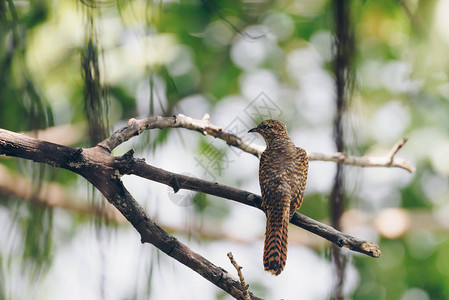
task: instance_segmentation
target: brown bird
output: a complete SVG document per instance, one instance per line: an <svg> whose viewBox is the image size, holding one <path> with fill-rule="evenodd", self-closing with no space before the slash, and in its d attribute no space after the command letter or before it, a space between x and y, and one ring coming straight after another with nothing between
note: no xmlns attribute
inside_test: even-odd
<svg viewBox="0 0 449 300"><path fill-rule="evenodd" d="M265 270L275 275L279 275L283 270L285 266L287 255L288 224L294 213L301 205L306 184L308 169L308 159L306 151L300 147L296 147L288 135L286 125L280 121L276 120L265 120L256 127L249 130L248 132L257 132L263 137L267 145L265 150L260 157L259 176L259 182L263 199L262 204L262 208L266 215L267 219L265 237L263 260Z"/></svg>

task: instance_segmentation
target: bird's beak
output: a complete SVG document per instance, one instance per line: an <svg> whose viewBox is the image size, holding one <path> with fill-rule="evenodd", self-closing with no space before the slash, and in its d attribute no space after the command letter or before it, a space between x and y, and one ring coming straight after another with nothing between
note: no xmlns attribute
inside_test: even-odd
<svg viewBox="0 0 449 300"><path fill-rule="evenodd" d="M249 133L254 132L258 132L258 128L256 127L251 129L247 132Z"/></svg>

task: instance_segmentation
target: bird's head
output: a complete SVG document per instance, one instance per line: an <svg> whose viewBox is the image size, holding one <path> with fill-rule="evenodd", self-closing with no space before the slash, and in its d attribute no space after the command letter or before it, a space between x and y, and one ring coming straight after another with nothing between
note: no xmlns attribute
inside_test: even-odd
<svg viewBox="0 0 449 300"><path fill-rule="evenodd" d="M248 133L252 132L256 132L260 134L268 144L271 141L276 138L283 137L288 137L286 125L282 122L277 120L268 119L270 120L265 120L261 122L258 126L249 130Z"/></svg>

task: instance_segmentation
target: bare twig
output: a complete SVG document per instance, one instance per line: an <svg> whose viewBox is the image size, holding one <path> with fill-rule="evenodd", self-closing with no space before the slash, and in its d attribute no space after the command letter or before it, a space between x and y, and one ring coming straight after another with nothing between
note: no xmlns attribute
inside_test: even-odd
<svg viewBox="0 0 449 300"><path fill-rule="evenodd" d="M408 138L403 138L403 139L397 142L391 149L386 156L387 157L389 157L390 164L392 164L394 161L394 156L405 144L408 140Z"/></svg>
<svg viewBox="0 0 449 300"><path fill-rule="evenodd" d="M216 126L210 123L209 116L207 113L202 120L195 119L179 114L172 117L164 117L158 116L146 118L138 120L134 119L130 119L127 126L117 131L110 137L98 144L103 148L110 152L120 144L141 133L147 129L178 128L183 128L200 132L200 133L218 138L226 142L228 145L236 147L259 158L264 149L264 146L250 143L231 133L223 131L221 127ZM410 172L414 172L415 168L411 166L404 160L394 156L401 147L405 144L407 140L403 139L394 146L386 156L364 156L360 157L347 155L339 152L330 154L316 153L308 153L309 160L331 161L341 164L351 165L365 167L396 167L404 169Z"/></svg>
<svg viewBox="0 0 449 300"><path fill-rule="evenodd" d="M245 283L244 277L241 270L242 268L242 267L238 265L234 258L231 251L227 255L231 262L234 267L237 271L240 281L243 291L243 295L245 300L249 300L250 298L248 291L249 285Z"/></svg>
<svg viewBox="0 0 449 300"><path fill-rule="evenodd" d="M396 158L395 155L405 144L409 140L405 138L395 144L386 155L382 156L364 156L358 157L354 156L350 156L340 152L328 154L320 153L309 153L309 159L312 160L331 161L343 164L364 167L396 167L404 169L412 173L415 172L416 169L408 164L405 160L400 158Z"/></svg>

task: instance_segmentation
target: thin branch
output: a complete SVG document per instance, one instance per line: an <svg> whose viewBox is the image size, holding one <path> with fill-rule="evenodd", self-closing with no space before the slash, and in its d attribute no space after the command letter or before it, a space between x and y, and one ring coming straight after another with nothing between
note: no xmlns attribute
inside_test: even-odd
<svg viewBox="0 0 449 300"><path fill-rule="evenodd" d="M247 142L234 134L223 131L222 128L212 124L207 113L202 120L194 119L181 114L171 117L164 117L158 116L141 119L129 119L128 125L117 131L110 137L98 144L110 152L117 146L135 136L141 134L144 130L151 129L176 128L183 128L200 132L205 135L209 135L224 141L229 145L236 147L259 158L265 147L257 144ZM309 160L331 161L336 163L364 167L395 167L404 169L410 172L414 172L415 168L411 166L403 159L397 158L394 156L401 147L406 143L407 139L403 139L397 143L387 155L383 156L364 156L360 157L347 155L339 152L330 154L316 153L308 153Z"/></svg>
<svg viewBox="0 0 449 300"><path fill-rule="evenodd" d="M245 300L249 300L250 298L248 291L249 285L245 283L244 277L241 270L242 268L242 267L238 265L234 258L231 251L227 255L235 269L236 269L240 280L241 285L243 289L243 295Z"/></svg>
<svg viewBox="0 0 449 300"><path fill-rule="evenodd" d="M390 151L386 155L382 156L364 156L358 157L354 156L350 156L340 152L328 154L322 153L309 153L309 159L311 160L330 161L335 162L341 164L357 166L362 167L395 167L404 169L412 173L416 171L416 169L408 164L406 160L399 158L397 158L394 156L399 150L407 141L407 139L402 139L394 145Z"/></svg>
<svg viewBox="0 0 449 300"><path fill-rule="evenodd" d="M202 120L193 119L182 114L171 117L164 117L158 116L141 119L138 120L133 118L128 121L128 125L118 130L110 137L98 144L100 146L106 149L110 152L117 146L135 136L141 134L144 130L151 129L176 128L183 128L199 132L205 135L209 135L226 141L229 145L237 147L247 152L256 156L260 156L264 148L263 146L252 144L245 141L233 134L224 132L221 127L216 126L210 123L208 114L206 114Z"/></svg>
<svg viewBox="0 0 449 300"><path fill-rule="evenodd" d="M408 138L403 138L403 139L396 143L391 149L386 156L389 157L390 164L392 164L394 161L394 155L405 145L408 140Z"/></svg>

